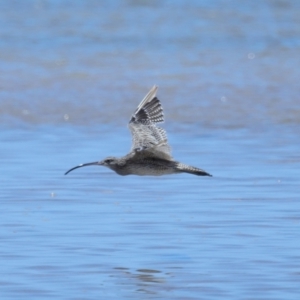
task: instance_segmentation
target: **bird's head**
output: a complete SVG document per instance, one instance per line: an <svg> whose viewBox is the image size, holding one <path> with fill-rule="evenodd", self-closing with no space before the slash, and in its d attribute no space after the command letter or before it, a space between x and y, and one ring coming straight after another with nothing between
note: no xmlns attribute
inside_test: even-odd
<svg viewBox="0 0 300 300"><path fill-rule="evenodd" d="M107 167L111 169L114 169L118 162L118 159L115 157L108 157L103 160L97 163L100 165L106 166Z"/></svg>

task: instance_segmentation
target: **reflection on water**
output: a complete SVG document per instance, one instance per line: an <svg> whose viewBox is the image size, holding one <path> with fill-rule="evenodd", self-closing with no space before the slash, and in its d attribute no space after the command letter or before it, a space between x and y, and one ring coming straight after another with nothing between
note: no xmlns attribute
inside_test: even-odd
<svg viewBox="0 0 300 300"><path fill-rule="evenodd" d="M260 3L248 1L190 1L111 1L104 4L96 1L60 1L31 0L24 2L2 1L0 5L0 64L1 68L0 121L1 208L0 229L0 299L7 299L224 299L299 299L299 259L300 237L299 176L300 163L299 134L299 45L299 2L290 0L280 1L267 0ZM126 125L135 107L153 84L159 85L158 95L166 111L166 127L175 158L210 171L214 178L201 178L187 174L159 177L118 176L106 168L86 168L69 176L62 175L68 168L83 162L100 160L109 155L120 156L128 152L132 140Z"/></svg>
<svg viewBox="0 0 300 300"><path fill-rule="evenodd" d="M115 270L120 271L115 276L122 282L121 285L132 287L136 289L136 291L142 294L159 295L161 290L168 290L168 277L171 277L171 275L162 273L161 271L149 269L140 269L133 271L127 268L117 267L116 266Z"/></svg>

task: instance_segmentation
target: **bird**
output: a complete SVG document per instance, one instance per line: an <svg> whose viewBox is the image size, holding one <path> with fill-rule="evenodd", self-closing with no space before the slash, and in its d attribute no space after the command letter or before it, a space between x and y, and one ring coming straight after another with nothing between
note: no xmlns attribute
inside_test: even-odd
<svg viewBox="0 0 300 300"><path fill-rule="evenodd" d="M130 152L126 155L119 158L111 156L99 161L81 164L68 170L65 175L78 168L95 165L107 167L120 175L157 176L171 174L187 173L200 176L213 176L199 168L182 163L174 160L171 154L171 148L168 142L166 131L157 125L164 122L164 115L162 106L160 101L156 96L158 88L155 84L138 106L131 117L128 126L131 132L132 138L132 144Z"/></svg>

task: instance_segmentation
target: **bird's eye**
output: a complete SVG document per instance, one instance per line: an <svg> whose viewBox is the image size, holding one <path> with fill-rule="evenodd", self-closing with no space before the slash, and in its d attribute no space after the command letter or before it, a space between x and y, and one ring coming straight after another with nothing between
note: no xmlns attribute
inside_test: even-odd
<svg viewBox="0 0 300 300"><path fill-rule="evenodd" d="M112 162L112 159L106 159L106 163L108 163L108 164Z"/></svg>

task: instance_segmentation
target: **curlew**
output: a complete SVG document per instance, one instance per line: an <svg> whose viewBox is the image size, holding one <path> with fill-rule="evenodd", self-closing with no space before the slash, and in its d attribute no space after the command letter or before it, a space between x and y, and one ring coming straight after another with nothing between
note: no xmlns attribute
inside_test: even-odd
<svg viewBox="0 0 300 300"><path fill-rule="evenodd" d="M158 86L153 86L145 97L138 106L131 118L128 125L132 136L132 146L130 152L126 155L122 157L108 157L103 160L94 162L81 164L68 170L65 175L78 168L94 165L107 167L114 171L120 175L131 175L131 174L143 176L148 175L157 176L169 174L187 173L200 176L213 176L202 169L179 162L174 160L171 154L171 149L168 143L166 132L163 128L157 126L158 123L164 122L164 118L163 109L159 100L156 96Z"/></svg>

